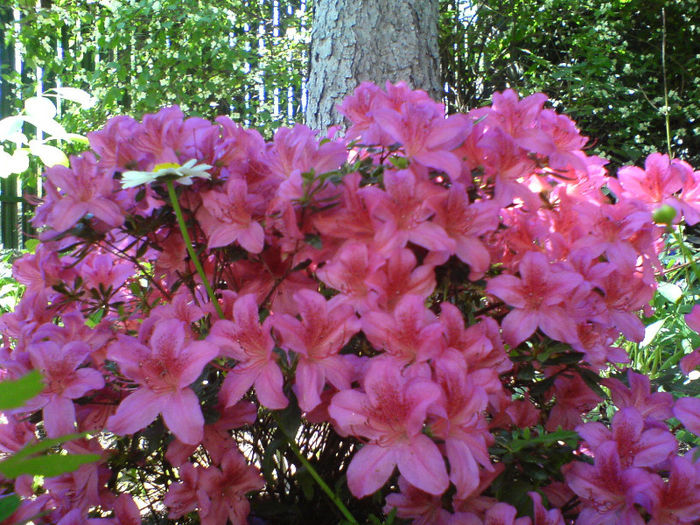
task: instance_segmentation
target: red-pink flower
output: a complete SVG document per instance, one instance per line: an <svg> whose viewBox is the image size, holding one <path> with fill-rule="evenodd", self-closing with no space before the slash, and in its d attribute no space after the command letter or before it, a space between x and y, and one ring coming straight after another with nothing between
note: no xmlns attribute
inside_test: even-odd
<svg viewBox="0 0 700 525"><path fill-rule="evenodd" d="M432 251L441 251L454 252L455 241L449 238L443 228L429 219L436 213L428 207L426 200L432 196L445 192L442 188L430 182L420 181L411 169L395 171L391 170L385 172L383 179L386 192L376 187L367 187L365 196L373 218L381 223L375 237L375 242L386 251L396 248L404 248L409 241Z"/></svg>
<svg viewBox="0 0 700 525"><path fill-rule="evenodd" d="M420 295L407 294L401 298L391 314L378 310L367 312L362 318L362 330L375 349L383 351L395 357L403 363L422 362L437 356L443 351L444 345L442 334L443 328L433 313L425 307L424 300Z"/></svg>
<svg viewBox="0 0 700 525"><path fill-rule="evenodd" d="M275 315L272 322L274 327L281 335L281 347L297 352L299 359L296 369L294 390L303 411L310 411L321 402L320 395L327 381L339 390L350 388L353 373L353 369L343 356L337 354L341 349L360 328L360 324L352 307L333 300L328 301L320 294L311 290L300 290L293 296L301 317L301 321L288 314Z"/></svg>
<svg viewBox="0 0 700 525"><path fill-rule="evenodd" d="M700 398L685 397L676 400L673 409L673 413L676 418L680 420L687 429L700 437Z"/></svg>
<svg viewBox="0 0 700 525"><path fill-rule="evenodd" d="M657 488L659 496L652 511L652 518L649 525L667 525L696 524L700 513L700 461L693 461L694 451L690 451L686 455L681 457L675 456L670 458L670 470L667 483L657 477Z"/></svg>
<svg viewBox="0 0 700 525"><path fill-rule="evenodd" d="M604 385L610 389L612 401L618 408L633 407L647 420L658 420L663 421L672 417L673 398L672 394L665 392L651 392L650 380L648 376L636 373L628 368L627 375L629 387L625 386L620 380L610 378L603 381Z"/></svg>
<svg viewBox="0 0 700 525"><path fill-rule="evenodd" d="M460 160L452 151L463 142L471 127L471 122L463 115L452 115L446 118L441 115L436 115L433 101L427 103L404 103L398 111L385 106L373 108L372 114L379 127L393 139L402 145L408 157L425 166L443 171L448 174L451 180L455 181L460 177L462 169Z"/></svg>
<svg viewBox="0 0 700 525"><path fill-rule="evenodd" d="M605 441L614 440L617 444L622 467L656 467L677 451L677 443L675 437L666 428L654 427L645 429L642 417L635 408L629 407L617 412L613 418L611 431L601 423L590 422L576 428L576 430L586 442L589 448L595 452Z"/></svg>
<svg viewBox="0 0 700 525"><path fill-rule="evenodd" d="M213 325L208 341L219 347L222 354L238 360L236 366L227 375L220 392L221 401L228 407L232 406L240 400L254 384L260 403L268 408L281 409L287 406L288 401L283 392L284 379L273 351L275 345L270 332L272 325L272 317L268 317L261 325L259 321L259 311L257 302L254 294L246 294L238 298L234 304L234 321L220 320Z"/></svg>
<svg viewBox="0 0 700 525"><path fill-rule="evenodd" d="M55 166L47 170L47 197L45 203L40 211L44 213L48 210L47 222L54 230L63 231L73 226L84 216L89 213L112 227L121 225L124 221L123 213L114 199L114 181L111 173L106 174L98 172L96 158L89 152L80 157L71 157L71 169L60 166Z"/></svg>
<svg viewBox="0 0 700 525"><path fill-rule="evenodd" d="M161 321L154 329L149 341L150 347L146 347L132 338L123 336L109 347L108 357L118 363L123 374L141 385L122 401L116 412L108 421L108 429L117 434L131 434L146 427L161 413L168 427L183 443L194 444L200 442L202 438L204 421L197 395L189 387L198 377L207 363L217 355L218 347L201 341L186 342L185 327L180 320L171 319Z"/></svg>
<svg viewBox="0 0 700 525"><path fill-rule="evenodd" d="M487 397L485 391L476 385L467 373L467 365L458 353L457 357L453 355L445 355L435 362L435 373L443 391L443 405L446 413L430 425L433 434L444 440L446 453L450 466L450 479L457 489L455 497L459 499L465 499L479 486L479 465L488 470L493 470L488 453L488 447L494 439L489 432L483 412L487 405Z"/></svg>
<svg viewBox="0 0 700 525"><path fill-rule="evenodd" d="M401 372L402 364L391 358L375 358L370 364L363 381L364 391L344 390L334 396L329 407L329 412L341 434L363 436L369 440L354 456L347 470L348 487L355 496L360 498L374 493L388 480L396 466L409 483L423 491L436 495L443 493L447 489L449 482L443 458L436 444L422 432L428 409L441 395L440 387L422 375L420 366L413 374Z"/></svg>
<svg viewBox="0 0 700 525"><path fill-rule="evenodd" d="M617 192L621 189L619 197L632 198L645 203L652 211L663 204L667 204L680 209L675 196L682 188L684 183L682 171L676 168L668 156L658 153L653 153L646 158L644 170L635 166L626 166L619 169L617 173L618 187L613 186L613 190Z"/></svg>
<svg viewBox="0 0 700 525"><path fill-rule="evenodd" d="M464 186L459 183L455 183L450 187L448 196L430 204L436 211L435 222L443 227L448 236L455 241L455 253L459 259L470 266L470 280L476 280L482 277L489 267L490 261L490 256L483 241L478 237L488 232L495 230L498 225L498 206L492 201L482 201L470 203Z"/></svg>
<svg viewBox="0 0 700 525"><path fill-rule="evenodd" d="M526 252L518 266L520 278L510 275L501 275L490 280L486 288L487 292L500 298L514 309L501 321L505 341L512 346L516 346L526 339L539 327L546 334L554 339L565 341L575 340L575 323L563 305L571 297L571 292L582 283L582 277L578 273L564 270L555 272L543 253L535 252Z"/></svg>
<svg viewBox="0 0 700 525"><path fill-rule="evenodd" d="M261 225L251 217L257 200L254 196L248 194L246 181L231 177L224 186L225 192L214 190L202 194L202 206L197 213L197 218L208 239L208 248L223 247L235 242L249 252L257 254L262 251L264 243L264 231Z"/></svg>
<svg viewBox="0 0 700 525"><path fill-rule="evenodd" d="M212 466L202 471L198 481L199 511L201 525L220 525L227 522L227 518L234 524L244 524L250 511L250 505L245 495L249 492L262 489L265 484L257 468L247 464L245 459L237 449L230 449L222 460L219 468Z"/></svg>
<svg viewBox="0 0 700 525"><path fill-rule="evenodd" d="M617 442L608 441L597 447L594 465L578 462L571 464L565 474L566 484L581 498L584 507L577 520L577 524L586 525L641 525L645 522L634 505L638 503L650 507L650 495L654 493L654 477L644 469L634 467L623 470L617 448Z"/></svg>
<svg viewBox="0 0 700 525"><path fill-rule="evenodd" d="M27 349L31 362L35 369L40 370L47 386L41 394L29 402L26 408L33 410L43 408L44 424L47 434L52 437L73 433L76 418L73 400L81 397L91 390L96 390L104 387L104 380L100 372L92 368L78 368L90 354L90 347L82 341L75 341L60 345L53 341L45 341L28 345Z"/></svg>

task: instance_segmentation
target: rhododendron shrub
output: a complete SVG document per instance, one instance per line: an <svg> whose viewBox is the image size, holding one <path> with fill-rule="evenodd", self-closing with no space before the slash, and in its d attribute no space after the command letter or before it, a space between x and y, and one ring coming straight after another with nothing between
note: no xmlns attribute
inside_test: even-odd
<svg viewBox="0 0 700 525"><path fill-rule="evenodd" d="M520 98L512 89L493 96L493 105L445 118L443 106L403 84L376 86L365 82L340 107L350 126L324 137L301 125L277 131L272 142L222 116L212 123L168 107L140 122L120 115L89 136L92 150L46 172L45 197L34 218L42 243L15 263L15 276L27 289L15 311L0 318L2 376L13 380L36 368L45 378L46 390L28 405L6 413L0 428L0 448L8 454L41 437L86 432L63 449L96 453L102 460L32 486L30 479L0 480L4 492L20 494L24 502L7 522L137 524L142 516L207 524L246 523L249 515L271 523L294 523L296 508L330 509L305 520L358 522L380 512L417 524L691 524L700 518L700 462L688 443L700 430L700 400L655 391L647 377L624 368L629 359L616 340L642 341L642 313L649 314L667 234L682 220L691 225L700 220L700 174L683 161L653 153L643 168L625 167L616 177L606 172L604 159L585 154L586 140L569 118L546 108L544 94ZM686 375L698 365L697 352L680 363ZM665 224L654 222L662 206L673 210ZM686 319L692 329L700 328L696 309Z"/></svg>

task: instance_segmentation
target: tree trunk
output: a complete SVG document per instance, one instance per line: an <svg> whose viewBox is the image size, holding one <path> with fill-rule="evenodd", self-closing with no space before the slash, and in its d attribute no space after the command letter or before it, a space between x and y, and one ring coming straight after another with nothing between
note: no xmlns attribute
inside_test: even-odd
<svg viewBox="0 0 700 525"><path fill-rule="evenodd" d="M308 100L306 108L306 124L313 129L323 129L342 122L342 117L334 107L362 81L373 81L382 87L387 80L394 82L405 81L413 88L425 90L438 101L441 95L437 25L438 19L438 0L317 0L315 9L310 57L311 67L308 85Z"/></svg>

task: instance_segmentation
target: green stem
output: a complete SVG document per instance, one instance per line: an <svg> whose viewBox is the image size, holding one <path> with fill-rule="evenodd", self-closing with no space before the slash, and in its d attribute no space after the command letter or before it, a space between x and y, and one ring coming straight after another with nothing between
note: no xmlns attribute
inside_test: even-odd
<svg viewBox="0 0 700 525"><path fill-rule="evenodd" d="M668 99L667 77L666 68L666 25L665 8L662 8L662 69L664 93L664 105L665 125L668 156L673 159L673 156L671 146L670 115L670 111Z"/></svg>
<svg viewBox="0 0 700 525"><path fill-rule="evenodd" d="M317 483L336 506L347 520L353 525L359 525L359 523L354 517L343 503L319 475L299 449L295 442L294 437L289 435L275 412L271 412L272 416L285 437L290 448Z"/></svg>
<svg viewBox="0 0 700 525"><path fill-rule="evenodd" d="M215 295L197 255L194 250L185 222L183 215L172 180L167 181L168 194L188 253L204 285L211 302L212 302L220 318L224 319L224 314Z"/></svg>
<svg viewBox="0 0 700 525"><path fill-rule="evenodd" d="M697 266L695 261L693 255L685 244L683 238L681 231L681 227L679 224L678 228L673 230L673 234L677 242L682 255L688 262L697 280L700 281L700 270ZM686 279L689 283L689 280L686 276Z"/></svg>

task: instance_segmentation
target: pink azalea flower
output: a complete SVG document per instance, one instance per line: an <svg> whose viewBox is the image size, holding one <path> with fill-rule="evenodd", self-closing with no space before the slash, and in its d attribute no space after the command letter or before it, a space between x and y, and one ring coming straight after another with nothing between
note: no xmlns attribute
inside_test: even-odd
<svg viewBox="0 0 700 525"><path fill-rule="evenodd" d="M566 525L561 512L558 508L556 508L549 510L545 509L542 503L542 498L540 494L536 492L528 492L529 495L533 502L534 520L533 525Z"/></svg>
<svg viewBox="0 0 700 525"><path fill-rule="evenodd" d="M341 192L339 205L331 208L324 212L312 214L312 220L313 224L321 234L335 238L348 239L369 244L373 243L378 223L370 214L370 204L375 198L370 187L360 187L362 176L358 173L351 173L343 178L341 185L337 190Z"/></svg>
<svg viewBox="0 0 700 525"><path fill-rule="evenodd" d="M586 423L576 428L576 430L586 442L588 446L594 453L605 441L616 440L622 467L656 467L677 451L677 443L675 437L665 428L655 427L644 429L644 421L638 411L632 407L627 407L617 412L613 418L612 425L612 430L608 430L603 424L595 422Z"/></svg>
<svg viewBox="0 0 700 525"><path fill-rule="evenodd" d="M658 153L652 153L646 158L644 170L635 166L626 166L619 169L617 173L618 189L614 185L612 189L622 197L636 199L646 204L652 211L663 204L667 204L675 208L679 207L675 196L681 189L684 182L682 172L675 168L668 156Z"/></svg>
<svg viewBox="0 0 700 525"><path fill-rule="evenodd" d="M429 103L421 103L409 102L402 104L398 111L385 106L373 108L372 114L379 127L393 139L402 145L407 157L427 167L442 171L448 174L451 180L455 181L461 176L462 168L459 158L452 151L463 142L471 127L471 122L463 115L452 115L446 118L441 115L436 115L433 101Z"/></svg>
<svg viewBox="0 0 700 525"><path fill-rule="evenodd" d="M172 519L177 519L196 509L198 505L198 501L207 497L198 487L201 469L196 468L190 463L185 463L180 466L179 473L180 482L171 484L164 498L163 502L169 509L168 517Z"/></svg>
<svg viewBox="0 0 700 525"><path fill-rule="evenodd" d="M657 478L657 490L660 495L652 511L652 519L648 524L653 525L663 525L672 524L677 525L697 523L700 512L700 462L692 460L694 453L691 451L681 457L675 456L670 458L670 471L667 482L663 482L660 478Z"/></svg>
<svg viewBox="0 0 700 525"><path fill-rule="evenodd" d="M403 248L409 241L432 251L441 251L454 252L455 241L449 238L443 228L429 219L434 215L434 211L429 208L427 202L431 197L444 192L442 188L430 182L418 182L415 174L409 170L385 171L383 179L386 192L376 187L366 187L367 197L372 216L381 223L375 238L376 243L386 251L396 248Z"/></svg>
<svg viewBox="0 0 700 525"><path fill-rule="evenodd" d="M201 443L210 458L215 462L220 462L228 450L237 447L236 441L231 438L231 430L253 424L257 417L258 408L253 402L242 401L227 409L221 404L215 408L221 416L215 423L205 425L203 438ZM194 454L199 445L188 445L176 439L169 444L166 454L166 459L174 466L180 466L187 462L188 458Z"/></svg>
<svg viewBox="0 0 700 525"><path fill-rule="evenodd" d="M117 434L132 434L144 428L161 413L168 428L184 443L195 444L202 440L204 421L198 398L189 387L201 373L205 365L217 355L218 347L201 341L186 343L185 328L182 322L172 319L163 321L154 328L147 347L124 335L108 349L108 357L117 362L123 374L141 385L121 402L116 412L108 421L108 429Z"/></svg>
<svg viewBox="0 0 700 525"><path fill-rule="evenodd" d="M561 426L564 430L573 430L581 421L582 415L593 409L601 400L599 396L588 387L578 374L572 375L562 373L557 376L554 382L554 387L550 393L555 399L555 404L550 413L546 423L546 429L551 432Z"/></svg>
<svg viewBox="0 0 700 525"><path fill-rule="evenodd" d="M572 168L583 174L587 174L587 167L584 156L579 156L587 141L586 137L581 136L575 122L565 115L561 115L549 109L545 109L539 115L538 120L541 130L551 138L554 148L547 154L549 166L554 169L567 171Z"/></svg>
<svg viewBox="0 0 700 525"><path fill-rule="evenodd" d="M691 312L685 315L684 318L688 326L696 332L700 332L700 305L695 305L691 311Z"/></svg>
<svg viewBox="0 0 700 525"><path fill-rule="evenodd" d="M682 358L680 362L680 366L681 370L685 375L689 375L692 371L700 367L700 349L696 349L696 350Z"/></svg>
<svg viewBox="0 0 700 525"><path fill-rule="evenodd" d="M208 238L208 249L226 246L235 242L248 251L256 254L262 251L264 243L264 231L261 225L252 219L252 215L256 199L247 193L247 185L244 180L233 178L227 181L224 187L226 193L216 190L208 191L202 195L202 206L197 213L197 219Z"/></svg>
<svg viewBox="0 0 700 525"><path fill-rule="evenodd" d="M538 252L527 252L518 265L520 278L510 275L501 275L490 280L486 288L487 292L498 297L513 308L501 322L505 341L513 347L519 344L535 332L538 327L546 334L554 339L565 341L575 340L575 325L563 306L569 299L572 291L582 283L582 276L576 272L566 271L554 272L545 255Z"/></svg>
<svg viewBox="0 0 700 525"><path fill-rule="evenodd" d="M676 400L673 409L673 413L676 418L680 420L687 429L700 437L700 398L685 397Z"/></svg>
<svg viewBox="0 0 700 525"><path fill-rule="evenodd" d="M301 317L301 321L288 314L275 315L272 322L281 337L280 345L284 348L295 352L299 359L296 369L294 390L302 410L308 412L321 403L320 395L327 381L340 390L350 388L353 373L353 369L339 353L342 348L361 327L352 307L347 304L340 304L335 300L328 301L320 294L311 290L301 290L294 294L294 299Z"/></svg>
<svg viewBox="0 0 700 525"><path fill-rule="evenodd" d="M436 284L434 267L446 261L447 257L426 257L422 265L418 265L414 253L409 249L397 249L386 254L386 259L383 265L366 277L365 282L370 289L378 294L377 304L382 310L392 311L403 297L408 294L417 295L427 299L434 291Z"/></svg>
<svg viewBox="0 0 700 525"><path fill-rule="evenodd" d="M543 109L543 105L549 99L542 93L537 93L519 100L519 96L512 88L493 95L491 110L488 114L487 120L498 124L507 134L511 136L519 147L542 154L547 155L554 149L552 139L548 134L541 130L538 125L538 120Z"/></svg>
<svg viewBox="0 0 700 525"><path fill-rule="evenodd" d="M250 505L246 497L246 493L262 489L265 484L257 468L247 464L245 459L237 449L230 449L222 460L219 468L212 466L202 471L198 481L199 511L201 525L219 525L226 523L227 517L233 524L244 523L250 511Z"/></svg>
<svg viewBox="0 0 700 525"><path fill-rule="evenodd" d="M424 362L431 358L439 355L443 349L442 325L438 322L436 317L430 310L425 307L424 300L420 295L406 294L399 301L392 312L388 313L377 310L368 312L361 318L362 330L375 349L383 351L395 357L403 363Z"/></svg>
<svg viewBox="0 0 700 525"><path fill-rule="evenodd" d="M292 128L279 128L275 133L272 145L265 153L264 161L274 175L284 179L288 179L295 175L313 171L317 174L325 173L337 169L347 160L347 150L342 143L331 141L320 144L315 132L303 124L297 124Z"/></svg>
<svg viewBox="0 0 700 525"><path fill-rule="evenodd" d="M648 495L654 493L654 477L644 469L634 467L623 470L617 448L617 442L608 441L597 447L594 466L580 461L572 464L565 473L566 484L581 498L584 507L577 520L577 524L586 525L641 525L645 522L635 507L635 503L643 503L650 507Z"/></svg>
<svg viewBox="0 0 700 525"><path fill-rule="evenodd" d="M86 523L89 525L142 525L141 512L131 496L128 494L124 493L117 497L113 506L114 514L114 518L94 518L85 520L84 512L80 514L74 525L82 525ZM63 523L63 519L62 521L58 523Z"/></svg>
<svg viewBox="0 0 700 525"><path fill-rule="evenodd" d="M627 375L629 387L625 386L621 381L611 378L604 380L603 384L610 389L612 401L620 410L626 407L634 407L647 420L653 420L664 421L672 417L673 398L672 394L665 392L651 392L650 380L648 376L636 373L628 368Z"/></svg>
<svg viewBox="0 0 700 525"><path fill-rule="evenodd" d="M138 134L142 125L130 116L120 115L109 119L101 130L86 133L91 147L99 156L99 166L102 171L111 175L116 171L124 171L138 167L141 158L145 157L145 153L138 150L134 145L134 141L127 138Z"/></svg>
<svg viewBox="0 0 700 525"><path fill-rule="evenodd" d="M386 498L386 504L383 510L387 515L395 508L397 518L412 519L412 525L448 525L451 516L449 512L443 508L441 496L432 495L418 489L406 481L403 476L399 476L398 482L400 493L395 493L389 494Z"/></svg>
<svg viewBox="0 0 700 525"><path fill-rule="evenodd" d="M316 274L324 283L340 292L343 298L342 302L352 305L357 312L361 314L376 307L378 293L370 288L367 282L367 277L385 263L385 259L375 252L368 248L366 244L351 240L344 243L335 255L333 259L317 270Z"/></svg>
<svg viewBox="0 0 700 525"><path fill-rule="evenodd" d="M84 216L88 213L112 227L121 225L125 220L122 211L114 199L114 181L111 174L99 173L97 167L97 162L91 153L86 153L79 157L71 157L71 169L61 166L55 166L46 170L47 186L47 198L44 206L49 212L47 224L57 231L64 231L72 227Z"/></svg>
<svg viewBox="0 0 700 525"><path fill-rule="evenodd" d="M445 355L435 362L437 381L443 389L445 414L430 426L434 435L444 440L446 453L450 466L450 479L457 489L455 497L462 500L467 497L479 486L479 465L488 470L493 470L488 453L488 445L492 443L493 439L484 416L484 411L487 405L487 398L484 390L475 385L467 373L467 365L461 357Z"/></svg>
<svg viewBox="0 0 700 525"><path fill-rule="evenodd" d="M234 321L220 320L214 324L207 340L220 348L221 353L237 360L236 366L227 375L220 392L220 398L226 407L234 406L246 393L254 384L260 404L273 409L281 409L287 406L288 401L283 392L284 379L273 350L275 345L270 332L274 317L269 317L261 324L259 320L259 310L255 295L247 294L238 298L234 304Z"/></svg>
<svg viewBox="0 0 700 525"><path fill-rule="evenodd" d="M450 188L446 199L441 199L441 202L432 204L436 212L435 222L443 227L448 236L455 241L455 253L459 259L470 266L470 280L480 279L488 269L490 264L490 256L483 242L478 238L483 234L495 230L498 225L498 206L492 201L482 201L470 203L463 184L455 183Z"/></svg>
<svg viewBox="0 0 700 525"><path fill-rule="evenodd" d="M44 391L38 396L30 401L26 408L32 410L43 408L44 424L47 433L51 438L74 432L76 418L73 400L82 397L89 391L101 389L105 383L100 372L92 368L78 368L90 354L91 350L86 343L78 341L70 342L61 346L53 341L45 341L28 345L27 349L33 367L41 372L46 384Z"/></svg>
<svg viewBox="0 0 700 525"><path fill-rule="evenodd" d="M690 226L700 222L700 171L695 171L688 163L674 158L672 161L672 167L679 170L684 181L683 189L679 198L685 221Z"/></svg>
<svg viewBox="0 0 700 525"><path fill-rule="evenodd" d="M355 390L344 390L334 396L329 407L329 413L335 422L337 430L343 435L354 435L366 437L368 441L353 457L347 471L348 486L353 495L359 498L372 494L388 480L396 466L407 481L417 488L433 495L442 494L448 487L449 481L443 458L436 444L422 432L428 409L441 395L440 387L425 377L401 373L402 364L391 358L374 358L370 364L363 382L365 393Z"/></svg>

